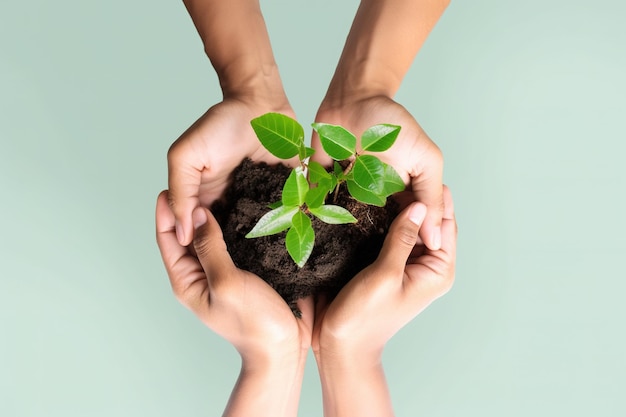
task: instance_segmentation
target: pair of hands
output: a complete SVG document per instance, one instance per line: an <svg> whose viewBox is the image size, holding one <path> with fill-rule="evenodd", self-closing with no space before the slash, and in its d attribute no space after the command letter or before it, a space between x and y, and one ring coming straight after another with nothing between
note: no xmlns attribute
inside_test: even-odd
<svg viewBox="0 0 626 417"><path fill-rule="evenodd" d="M245 156L257 161L278 162L260 144L249 124L251 119L267 111L267 106L230 98L211 108L175 142L168 155L170 172L170 190L159 194L156 213L157 240L175 295L210 328L234 345L242 357L242 372L224 415L249 415L252 410L264 409L267 415L296 415L299 390L308 350L312 347L318 364L324 395L325 416L354 415L356 408L363 415L385 416L392 410L379 361L385 344L399 329L450 288L453 282L456 245L456 225L450 192L441 182L441 153L406 110L388 98L376 97L349 105L350 113L328 107L319 111L317 120L342 125L358 134L375 123L388 122L403 126L396 144L381 157L397 169L410 187L397 198L404 209L392 224L378 259L352 279L333 301L309 298L297 301L303 318L297 319L282 298L260 277L237 268L229 255L219 226L207 207L223 193L230 173ZM312 141L319 162L327 162L316 137ZM294 116L289 106L271 110ZM284 387L291 387L291 392L284 392Z"/></svg>
<svg viewBox="0 0 626 417"><path fill-rule="evenodd" d="M456 242L456 226L450 192L441 183L442 159L438 149L404 107L385 97L373 97L341 107L350 111L327 108L320 109L317 120L341 125L358 134L373 124L384 122L402 125L401 134L392 148L381 156L384 161L394 166L409 186L405 200L412 201L393 223L378 260L355 277L330 304L320 299L315 306L311 298L298 301L303 319L296 319L287 305L269 285L253 274L236 268L228 253L219 227L207 207L223 193L231 171L247 156L256 161L277 162L260 144L249 124L250 120L266 111L264 106L237 99L228 99L210 109L175 142L169 153L170 191L160 194L157 205L157 240L174 292L180 301L194 312L204 323L233 344L241 354L244 361L270 357L278 353L299 359L311 345L319 360L328 350L370 348L372 357L380 353L387 340L430 303L449 289L453 279ZM324 153L315 136L311 144L318 150L316 157L324 164ZM291 109L286 107L277 111L293 116ZM193 243L195 256L186 246ZM275 346L283 346L285 351L277 352Z"/></svg>
<svg viewBox="0 0 626 417"><path fill-rule="evenodd" d="M448 291L453 282L456 245L456 225L450 191L444 187L444 209L441 249L433 251L418 242L418 233L428 210L422 203L411 203L393 222L377 260L354 277L331 303L321 298L315 306L312 297L298 301L298 306L302 312L302 319L297 319L284 301L267 283L254 274L237 268L228 253L219 225L208 209L201 207L195 209L192 216L195 232L192 251L178 242L175 227L175 218L168 204L168 191L159 194L156 213L157 241L175 294L181 303L191 310L210 328L233 344L242 356L244 363L270 364L273 358L291 358L298 364L311 345L319 362L324 356L337 357L352 351L367 360L378 361L385 343L402 327L436 299Z"/></svg>

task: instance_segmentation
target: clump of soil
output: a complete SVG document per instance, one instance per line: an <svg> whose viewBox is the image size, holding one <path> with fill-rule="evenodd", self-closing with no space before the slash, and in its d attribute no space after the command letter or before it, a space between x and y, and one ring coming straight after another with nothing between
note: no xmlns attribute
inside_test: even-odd
<svg viewBox="0 0 626 417"><path fill-rule="evenodd" d="M228 250L236 266L256 274L270 284L298 314L295 304L296 300L313 294L326 293L332 298L352 277L375 260L391 223L398 213L398 205L390 199L385 207L370 206L357 201L350 196L344 183L340 188L335 201L332 195L328 197L327 204L339 205L350 211L358 220L357 224L329 225L311 216L315 237L315 245L312 253L304 267L299 268L290 257L285 247L285 233L250 239L244 238L261 217L271 209L267 205L280 200L283 185L291 170L283 164L269 166L265 163L254 163L246 158L231 174L231 184L222 199L213 205L212 210L222 229Z"/></svg>

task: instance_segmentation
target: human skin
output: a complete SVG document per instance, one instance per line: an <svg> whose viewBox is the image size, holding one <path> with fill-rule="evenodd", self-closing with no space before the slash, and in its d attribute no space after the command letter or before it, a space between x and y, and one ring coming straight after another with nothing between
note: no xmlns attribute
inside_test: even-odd
<svg viewBox="0 0 626 417"><path fill-rule="evenodd" d="M168 152L169 203L175 215L177 236L180 244L189 245L193 238L192 212L197 206L207 207L220 196L227 185L230 173L245 157L270 163L278 163L278 159L270 154L259 142L250 125L250 120L268 112L278 112L294 117L294 113L284 91L258 0L183 0L203 42L205 51L216 71L223 94L223 101L213 106L175 141ZM294 160L286 163L293 166L298 161Z"/></svg>
<svg viewBox="0 0 626 417"><path fill-rule="evenodd" d="M299 300L298 307L302 312L302 318L296 318L289 307L271 287L257 276L235 267L227 251L219 225L206 208L196 208L192 215L196 229L192 247L181 246L176 236L174 215L169 206L166 190L159 195L156 212L157 241L174 293L180 302L196 314L204 324L231 343L241 355L242 365L239 378L224 412L224 416L248 416L261 415L296 416L308 348L312 346L317 362L322 388L325 417L362 416L384 417L394 415L381 361L384 345L402 327L451 288L454 278L457 230L452 199L448 188L444 187L444 209L441 249L434 251L419 243L418 234L428 209L421 203L411 203L393 222L377 260L354 277L331 303L321 298L314 307L312 299Z"/></svg>
<svg viewBox="0 0 626 417"><path fill-rule="evenodd" d="M298 307L302 312L302 319L296 318L287 304L268 284L256 275L236 268L228 253L219 226L209 210L197 207L192 214L195 230L193 244L190 248L180 245L176 236L174 215L168 203L167 190L158 196L156 211L157 242L175 295L180 302L194 313L208 327L231 343L241 355L241 371L224 413L227 417L260 415L283 417L296 417L307 353L310 347L314 313L312 299L298 300Z"/></svg>
<svg viewBox="0 0 626 417"><path fill-rule="evenodd" d="M334 75L316 116L316 121L344 126L359 137L367 128L380 123L390 123L402 126L399 137L389 150L379 155L381 159L395 168L412 191L415 199L427 205L428 212L420 233L421 240L431 249L438 249L441 243L441 225L443 210L442 188L443 158L441 151L407 110L393 99L415 56L449 3L449 0L363 0L360 4ZM318 136L313 132L312 145L317 151L314 158L326 166L331 163L320 145Z"/></svg>
<svg viewBox="0 0 626 417"><path fill-rule="evenodd" d="M425 204L413 202L394 220L377 260L354 277L330 304L323 299L317 302L312 342L321 380L325 417L367 416L378 417L393 416L393 410L382 364L382 354L385 345L390 338L435 300L448 292L454 281L455 269L457 230L452 199L449 189L444 186L443 194L444 206L442 225L442 240L439 250L431 250L419 242L418 233L427 213Z"/></svg>

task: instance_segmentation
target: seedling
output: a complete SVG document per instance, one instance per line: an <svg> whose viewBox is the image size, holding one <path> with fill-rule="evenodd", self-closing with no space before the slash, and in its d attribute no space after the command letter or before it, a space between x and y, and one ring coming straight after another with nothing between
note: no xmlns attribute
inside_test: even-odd
<svg viewBox="0 0 626 417"><path fill-rule="evenodd" d="M276 234L287 230L285 245L290 256L299 267L303 267L313 250L315 234L311 224L310 214L329 224L355 223L357 219L345 208L325 202L344 182L351 196L360 202L381 207L385 205L387 197L406 188L404 183L396 171L377 157L363 152L381 152L391 148L398 135L401 126L386 124L375 125L366 130L361 137L361 149L357 151L357 137L340 126L322 123L313 123L312 127L318 133L323 150L334 160L333 172L329 172L320 164L309 159L316 151L304 145L304 129L296 120L278 113L268 113L250 121L251 125L263 146L276 157L287 160L297 156L301 164L292 170L283 187L281 200L270 205L271 210L263 216L245 238L252 238Z"/></svg>

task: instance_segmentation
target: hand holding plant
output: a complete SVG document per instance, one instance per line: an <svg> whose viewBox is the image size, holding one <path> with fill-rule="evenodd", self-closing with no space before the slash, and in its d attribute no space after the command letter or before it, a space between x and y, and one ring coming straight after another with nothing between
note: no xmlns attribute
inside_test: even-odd
<svg viewBox="0 0 626 417"><path fill-rule="evenodd" d="M194 235L191 214L195 207L208 207L221 196L228 183L229 177L233 169L246 157L256 161L275 163L280 161L263 147L249 127L249 121L258 114L266 111L275 105L246 99L227 99L212 107L173 143L168 154L169 188L170 204L176 217L176 229L180 244L190 244ZM288 103L279 108L287 114L293 114ZM294 165L295 160L282 161Z"/></svg>
<svg viewBox="0 0 626 417"><path fill-rule="evenodd" d="M412 192L414 200L424 203L429 208L420 232L421 239L430 249L437 250L441 244L441 228L443 212L442 182L443 174L443 158L440 150L406 109L390 98L383 96L373 96L364 98L342 99L337 102L330 100L324 102L318 112L316 119L340 124L353 132L363 132L371 125L383 121L403 126L393 147L380 154L380 159L395 168L404 182ZM323 164L330 164L330 157L325 155L320 136L315 132L312 139L312 147L317 151L313 159Z"/></svg>

